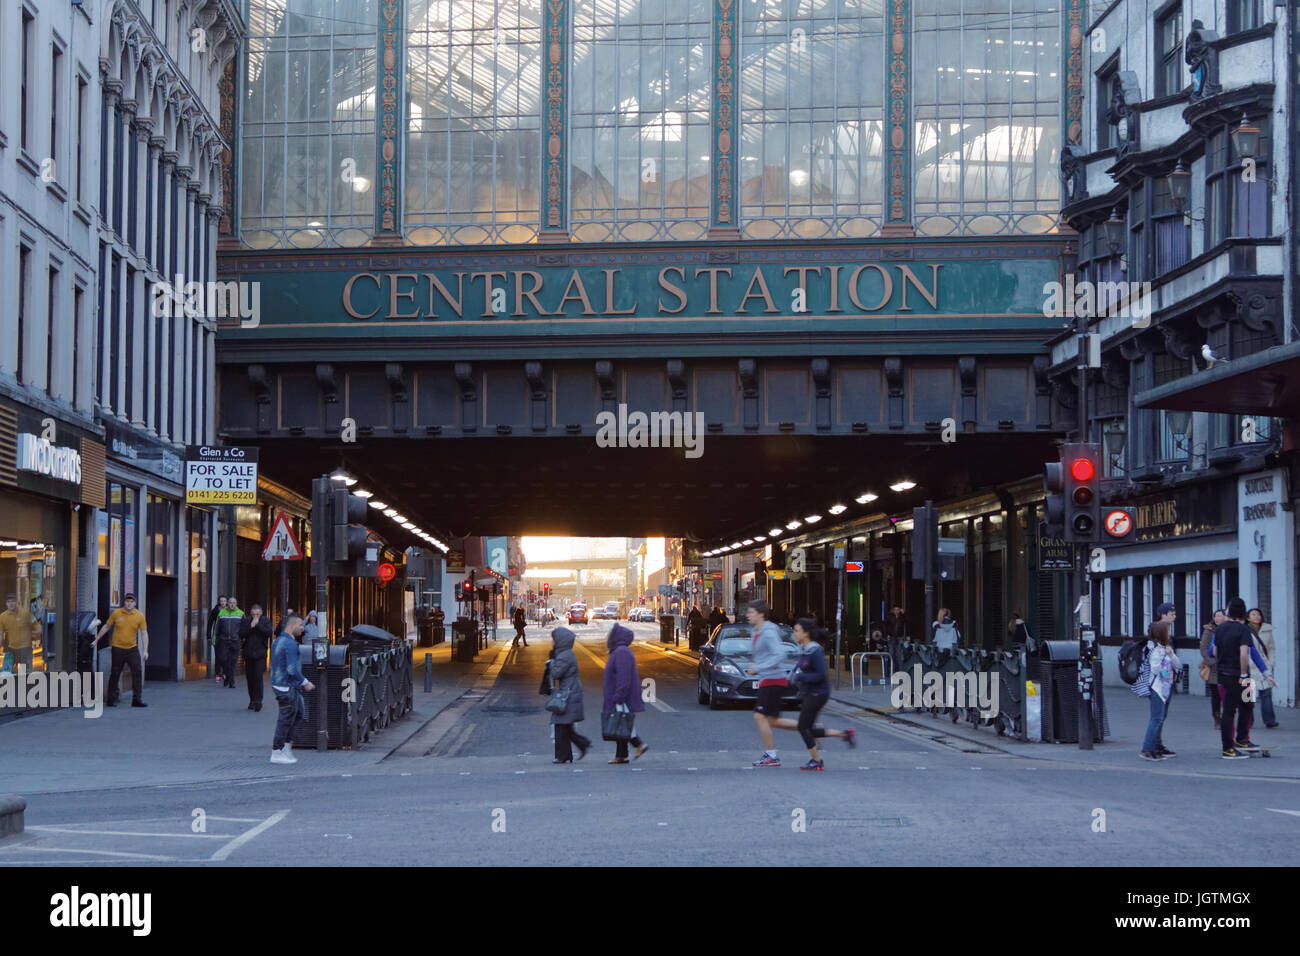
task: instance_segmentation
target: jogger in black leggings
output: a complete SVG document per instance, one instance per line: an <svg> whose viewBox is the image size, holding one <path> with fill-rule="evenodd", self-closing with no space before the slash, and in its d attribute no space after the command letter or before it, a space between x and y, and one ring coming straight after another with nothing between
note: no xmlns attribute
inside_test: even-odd
<svg viewBox="0 0 1300 956"><path fill-rule="evenodd" d="M817 738L832 737L844 738L851 747L856 746L856 731L851 727L844 730L828 730L816 725L817 717L829 698L830 689L828 669L820 642L815 639L816 624L811 618L800 618L792 633L803 648L790 679L799 687L801 699L801 712L797 722L788 718L781 718L772 722L773 727L798 730L810 754L810 761L799 769L824 771L824 763L816 745Z"/></svg>

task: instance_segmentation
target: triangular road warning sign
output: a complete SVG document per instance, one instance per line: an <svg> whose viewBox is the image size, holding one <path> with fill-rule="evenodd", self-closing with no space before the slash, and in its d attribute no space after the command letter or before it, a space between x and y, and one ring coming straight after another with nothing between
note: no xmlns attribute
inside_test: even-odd
<svg viewBox="0 0 1300 956"><path fill-rule="evenodd" d="M263 560L271 561L278 560L300 560L303 556L302 551L291 529L285 513L279 513L262 552Z"/></svg>

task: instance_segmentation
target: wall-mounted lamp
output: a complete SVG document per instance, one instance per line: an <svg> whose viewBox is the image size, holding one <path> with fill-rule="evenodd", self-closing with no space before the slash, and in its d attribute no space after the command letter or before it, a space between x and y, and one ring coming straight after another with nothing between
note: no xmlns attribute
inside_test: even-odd
<svg viewBox="0 0 1300 956"><path fill-rule="evenodd" d="M1191 175L1180 159L1173 170L1166 176L1174 209L1179 212L1184 212L1190 195Z"/></svg>
<svg viewBox="0 0 1300 956"><path fill-rule="evenodd" d="M1126 424L1123 418L1111 420L1102 432L1112 470L1123 470L1119 464L1119 459L1123 452L1126 444Z"/></svg>
<svg viewBox="0 0 1300 956"><path fill-rule="evenodd" d="M1258 150L1261 132L1259 128L1251 124L1244 111L1241 123L1230 132L1234 148L1241 159L1255 158Z"/></svg>
<svg viewBox="0 0 1300 956"><path fill-rule="evenodd" d="M1175 445L1180 451L1186 450L1187 438L1191 421L1191 415L1190 411L1170 410L1166 414L1166 422L1170 431L1175 439Z"/></svg>
<svg viewBox="0 0 1300 956"><path fill-rule="evenodd" d="M1124 247L1125 233L1125 222L1119 215L1118 206L1112 212L1110 218L1104 222L1103 226L1105 239L1112 254L1117 254Z"/></svg>

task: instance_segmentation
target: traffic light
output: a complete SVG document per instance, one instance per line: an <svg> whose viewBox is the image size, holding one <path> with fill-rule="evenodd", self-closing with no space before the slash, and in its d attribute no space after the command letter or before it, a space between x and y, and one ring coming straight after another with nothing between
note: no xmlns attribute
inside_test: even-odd
<svg viewBox="0 0 1300 956"><path fill-rule="evenodd" d="M1044 489L1047 493L1044 505L1044 519L1047 535L1054 538L1064 537L1065 514L1065 494L1064 463L1059 461L1046 463L1043 479Z"/></svg>
<svg viewBox="0 0 1300 956"><path fill-rule="evenodd" d="M938 510L929 504L913 508L912 565L912 580L928 581L931 569L937 570L938 526Z"/></svg>
<svg viewBox="0 0 1300 956"><path fill-rule="evenodd" d="M1076 443L1063 445L1061 462L1065 486L1065 505L1066 509L1065 534L1066 540L1077 543L1090 543L1099 540L1101 535L1100 474L1100 446L1096 444Z"/></svg>
<svg viewBox="0 0 1300 956"><path fill-rule="evenodd" d="M549 598L549 594L550 588L549 583L544 582L543 587L543 594L544 598Z"/></svg>
<svg viewBox="0 0 1300 956"><path fill-rule="evenodd" d="M377 561L378 549L369 547L365 525L368 506L365 498L351 494L344 488L334 487L329 494L329 508L331 532L331 574L338 576L364 576L376 573L374 565Z"/></svg>
<svg viewBox="0 0 1300 956"><path fill-rule="evenodd" d="M460 586L460 598L462 602L472 602L474 599L474 586L472 580L466 579Z"/></svg>

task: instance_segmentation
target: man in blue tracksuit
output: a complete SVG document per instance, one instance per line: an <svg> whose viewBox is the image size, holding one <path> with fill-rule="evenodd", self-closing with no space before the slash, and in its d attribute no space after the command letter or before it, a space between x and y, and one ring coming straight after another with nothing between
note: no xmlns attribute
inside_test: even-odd
<svg viewBox="0 0 1300 956"><path fill-rule="evenodd" d="M272 690L275 694L279 709L270 762L285 764L297 763L297 758L293 756L291 739L295 725L306 716L302 690L312 691L315 686L303 676L300 665L298 641L303 631L303 619L296 614L285 617L281 632L272 645L270 662Z"/></svg>
<svg viewBox="0 0 1300 956"><path fill-rule="evenodd" d="M782 718L775 721L771 726L787 729L797 729L810 753L810 762L801 766L800 770L819 771L826 769L816 746L816 739L824 737L843 737L852 748L856 745L856 731L851 727L844 730L828 730L816 725L816 719L830 696L829 672L822 646L823 633L812 618L801 618L794 627L793 633L801 648L801 652L790 678L798 687L801 700L801 709L798 721Z"/></svg>

